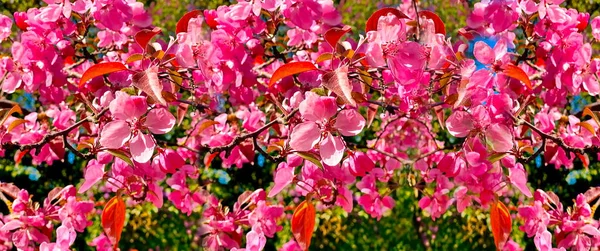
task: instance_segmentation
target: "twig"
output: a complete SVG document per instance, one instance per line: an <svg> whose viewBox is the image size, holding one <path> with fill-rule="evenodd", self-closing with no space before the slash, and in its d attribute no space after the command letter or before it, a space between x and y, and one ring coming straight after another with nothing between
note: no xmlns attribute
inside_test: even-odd
<svg viewBox="0 0 600 251"><path fill-rule="evenodd" d="M39 142L30 144L23 145L19 146L19 150L24 151L26 150L37 149L48 143L55 138L60 136L67 135L74 129L80 126L84 123L89 121L92 122L98 119L105 113L110 109L107 107L95 115L86 117L86 118L79 121L67 128L63 130L45 135ZM2 144L2 148L4 148L7 146L13 146L17 144L10 142Z"/></svg>
<svg viewBox="0 0 600 251"><path fill-rule="evenodd" d="M522 119L520 119L509 113L508 113L510 117L514 120L514 122L518 124L525 125L533 131L542 137L542 140L549 140L553 142L566 151L567 153L572 152L577 154L592 153L596 153L600 152L600 147L596 146L591 146L583 148L579 148L566 145L562 138L551 135L544 132L539 129L529 122Z"/></svg>
<svg viewBox="0 0 600 251"><path fill-rule="evenodd" d="M261 133L268 129L275 124L280 123L285 123L298 112L298 109L294 109L294 110L284 117L284 118L271 121L260 128L253 132L240 135L234 138L229 144L221 146L211 148L207 146L203 146L203 148L208 150L209 153L217 153L225 151L226 153L226 157L229 156L230 152L233 148L241 143L247 139L252 138L258 137Z"/></svg>
<svg viewBox="0 0 600 251"><path fill-rule="evenodd" d="M531 156L526 160L526 163L528 163L535 159L541 152L542 151L544 150L546 144L546 140L544 138L542 141L542 144L540 148Z"/></svg>
<svg viewBox="0 0 600 251"><path fill-rule="evenodd" d="M69 143L67 138L67 134L63 134L62 136L63 138L63 142L64 146L70 150L72 152L79 157L83 159L92 159L93 157L94 156L90 153L88 153L84 154L79 151L76 149L70 144Z"/></svg>
<svg viewBox="0 0 600 251"><path fill-rule="evenodd" d="M412 4L415 12L415 17L417 25L417 29L416 36L417 41L420 41L420 21L419 14L417 6L416 0L412 0Z"/></svg>

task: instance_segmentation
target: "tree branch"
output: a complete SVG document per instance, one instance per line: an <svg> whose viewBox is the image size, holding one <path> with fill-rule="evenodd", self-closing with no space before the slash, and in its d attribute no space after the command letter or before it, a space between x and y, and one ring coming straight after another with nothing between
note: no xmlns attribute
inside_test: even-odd
<svg viewBox="0 0 600 251"><path fill-rule="evenodd" d="M275 124L280 123L282 124L285 123L298 112L298 109L294 109L294 110L284 117L282 118L271 121L260 128L253 132L237 136L228 144L226 145L215 147L203 146L202 148L206 149L210 153L218 153L224 151L226 152L226 157L228 156L233 148L246 140L250 138L255 138L259 136L263 132L268 129Z"/></svg>
<svg viewBox="0 0 600 251"><path fill-rule="evenodd" d="M39 142L30 144L23 145L19 146L19 150L23 151L28 150L41 148L44 145L48 143L55 138L68 135L72 130L80 126L86 122L92 122L99 119L99 118L110 109L107 107L95 115L86 117L86 118L79 121L67 128L63 130L48 134L45 135ZM2 144L2 148L11 146L15 146L18 144L10 142ZM67 147L68 144L64 146Z"/></svg>

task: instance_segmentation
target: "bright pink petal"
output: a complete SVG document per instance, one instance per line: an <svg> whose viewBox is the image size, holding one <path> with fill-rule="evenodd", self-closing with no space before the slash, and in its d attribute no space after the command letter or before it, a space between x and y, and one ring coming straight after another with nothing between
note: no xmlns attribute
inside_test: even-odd
<svg viewBox="0 0 600 251"><path fill-rule="evenodd" d="M532 197L532 193L531 192L527 186L527 176L526 172L521 164L517 164L514 168L510 168L509 171L509 178L510 182L526 196L528 197Z"/></svg>
<svg viewBox="0 0 600 251"><path fill-rule="evenodd" d="M272 197L276 195L283 189L293 182L294 174L294 167L292 166L287 165L287 163L283 162L284 163L280 163L278 169L277 169L275 174L274 181L275 185L274 186L270 191L268 195L268 197Z"/></svg>
<svg viewBox="0 0 600 251"><path fill-rule="evenodd" d="M418 70L422 69L427 59L427 53L425 47L420 44L416 42L407 42L402 44L401 48L400 48L395 57L402 62L404 66L412 70Z"/></svg>
<svg viewBox="0 0 600 251"><path fill-rule="evenodd" d="M582 227L581 226L581 231L591 236L598 237L596 236L600 236L600 230L592 225L589 224Z"/></svg>
<svg viewBox="0 0 600 251"><path fill-rule="evenodd" d="M259 251L263 249L266 244L266 238L263 233L259 233L253 230L251 230L251 231L247 233L246 238L247 242L246 247L246 251Z"/></svg>
<svg viewBox="0 0 600 251"><path fill-rule="evenodd" d="M345 211L349 213L352 211L353 207L353 200L352 191L345 187L340 187L338 191L339 191L339 195L337 197L336 201L336 205L338 205L342 207Z"/></svg>
<svg viewBox="0 0 600 251"><path fill-rule="evenodd" d="M500 39L496 44L493 49L495 56L495 58L493 59L497 60L501 59L507 52L507 44L505 39Z"/></svg>
<svg viewBox="0 0 600 251"><path fill-rule="evenodd" d="M328 134L326 138L321 141L320 146L320 155L324 163L330 166L334 166L338 164L342 160L345 148L341 137L335 137L330 134Z"/></svg>
<svg viewBox="0 0 600 251"><path fill-rule="evenodd" d="M11 28L13 23L11 19L11 18L8 17L4 15L0 14L0 42L9 37L11 32Z"/></svg>
<svg viewBox="0 0 600 251"><path fill-rule="evenodd" d="M137 135L134 136L130 142L130 149L132 156L133 160L139 163L144 163L148 162L151 158L153 154L155 146L152 136L144 134L138 131Z"/></svg>
<svg viewBox="0 0 600 251"><path fill-rule="evenodd" d="M141 117L147 110L147 106L146 97L140 96L131 96L124 92L118 91L114 100L110 103L109 107L111 112L114 117L123 120L128 120Z"/></svg>
<svg viewBox="0 0 600 251"><path fill-rule="evenodd" d="M487 130L485 134L486 135L486 139L491 146L494 151L499 152L506 152L513 148L513 139L512 134L510 130L506 125L500 124L492 124Z"/></svg>
<svg viewBox="0 0 600 251"><path fill-rule="evenodd" d="M495 56L494 52L491 47L484 42L483 41L479 41L475 43L474 52L473 50L475 58L481 63L484 64L490 64L495 61Z"/></svg>
<svg viewBox="0 0 600 251"><path fill-rule="evenodd" d="M544 251L551 251L553 250L552 245L552 234L548 231L546 230L540 234L536 234L534 238L534 243L537 249L537 250Z"/></svg>
<svg viewBox="0 0 600 251"><path fill-rule="evenodd" d="M366 121L362 115L355 110L351 109L347 109L349 110L344 110L339 113L336 118L335 126L343 136L354 136L360 133L363 129L366 123Z"/></svg>
<svg viewBox="0 0 600 251"><path fill-rule="evenodd" d="M366 53L364 53L368 56L366 58L369 64L374 67L380 67L385 65L386 63L383 53L383 50L380 44L376 43L369 43L367 46Z"/></svg>
<svg viewBox="0 0 600 251"><path fill-rule="evenodd" d="M159 109L154 109L149 112L146 118L145 125L153 134L164 134L168 132L172 129L175 124L176 119L167 109L161 108L157 108Z"/></svg>
<svg viewBox="0 0 600 251"><path fill-rule="evenodd" d="M88 164L85 171L84 176L84 182L80 187L78 191L80 193L82 193L86 191L94 185L103 178L104 172L104 164L100 164L95 160L91 160Z"/></svg>
<svg viewBox="0 0 600 251"><path fill-rule="evenodd" d="M324 97L320 96L315 93L311 92L306 92L306 96L305 100L301 102L299 107L299 111L304 118L311 121L320 121L327 120L334 116L337 111L337 105L334 97Z"/></svg>
<svg viewBox="0 0 600 251"><path fill-rule="evenodd" d="M100 134L100 143L101 145L110 149L117 149L121 147L129 140L131 132L131 128L129 127L128 123L122 120L115 120L106 124Z"/></svg>
<svg viewBox="0 0 600 251"><path fill-rule="evenodd" d="M598 16L593 19L592 20L590 23L592 30L592 34L595 39L600 41L600 16Z"/></svg>
<svg viewBox="0 0 600 251"><path fill-rule="evenodd" d="M290 145L292 149L300 151L308 151L312 149L318 142L320 138L321 131L317 124L311 121L308 121L297 125L293 130L290 137Z"/></svg>
<svg viewBox="0 0 600 251"><path fill-rule="evenodd" d="M456 111L450 115L450 116L446 121L446 126L450 134L456 137L466 137L474 127L471 115L464 111Z"/></svg>
<svg viewBox="0 0 600 251"><path fill-rule="evenodd" d="M479 88L492 88L491 84L494 76L488 69L483 68L479 70L478 70L472 74L467 85L468 90L473 90Z"/></svg>

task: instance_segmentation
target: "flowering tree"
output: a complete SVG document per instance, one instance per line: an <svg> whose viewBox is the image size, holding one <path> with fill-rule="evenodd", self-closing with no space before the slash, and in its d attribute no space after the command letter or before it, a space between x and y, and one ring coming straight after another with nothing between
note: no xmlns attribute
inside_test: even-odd
<svg viewBox="0 0 600 251"><path fill-rule="evenodd" d="M485 1L475 4L457 38L447 37L444 21L433 12L420 9L416 1L405 1L397 8L380 8L365 21L364 29L354 30L341 23L342 17L331 0L246 0L214 10L192 10L178 20L175 32L155 28L142 3L131 0L45 0L45 6L0 17L0 39L11 47L0 59L0 78L3 100L0 121L1 155L17 164L27 160L36 166L74 158L85 163L82 183L52 189L46 198L32 198L27 191L7 182L0 183L0 198L8 205L9 213L0 216L0 249L37 250L69 250L79 234L92 225L91 215L99 214L103 232L90 244L101 250L118 249L129 207L146 202L158 208L169 202L182 214L202 214L198 233L206 249L259 250L289 223L293 238L282 247L286 250L308 250L319 212L337 206L350 213L356 207L378 220L398 208L390 193L400 186L412 186L419 196L418 207L435 220L449 210L486 209L496 249L521 250L513 238L513 226L532 240L538 250L596 250L600 243L599 221L593 217L600 200L600 187L594 187L572 199L574 204L564 206L556 194L531 187L526 167L535 160L562 170L588 164L600 154L598 104L577 108L569 101L599 95L600 59L593 58L593 43L600 39L600 18L562 7L560 0ZM210 182L199 182L199 175L209 169L241 168L257 161L274 163L273 184L241 193L233 204L223 204ZM34 100L29 108L13 100L22 95ZM408 170L411 174L408 183L402 173ZM587 37L589 25L593 39ZM350 33L359 34L355 41Z"/></svg>

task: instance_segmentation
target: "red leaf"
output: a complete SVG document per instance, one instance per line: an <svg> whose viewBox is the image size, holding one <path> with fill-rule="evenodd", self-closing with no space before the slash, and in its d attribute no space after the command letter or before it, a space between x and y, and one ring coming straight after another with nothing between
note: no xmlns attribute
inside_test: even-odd
<svg viewBox="0 0 600 251"><path fill-rule="evenodd" d="M113 241L115 250L118 246L118 243L121 237L121 234L124 226L125 220L126 206L119 194L108 201L104 208L101 216L101 220L102 226L106 235Z"/></svg>
<svg viewBox="0 0 600 251"><path fill-rule="evenodd" d="M189 20L198 16L202 12L199 10L193 10L183 15L179 21L177 22L176 29L176 33L185 32L187 32L188 28Z"/></svg>
<svg viewBox="0 0 600 251"><path fill-rule="evenodd" d="M532 90L533 88L531 84L531 82L528 76L520 67L510 64L509 63L504 70L504 74L505 74L510 77L519 80L524 83L529 90Z"/></svg>
<svg viewBox="0 0 600 251"><path fill-rule="evenodd" d="M204 164L207 168L210 167L211 164L214 159L219 153L211 153L213 154L206 155L204 160Z"/></svg>
<svg viewBox="0 0 600 251"><path fill-rule="evenodd" d="M119 62L103 62L92 66L83 73L82 78L81 78L79 83L79 87L82 87L87 81L99 76L120 71L127 70L127 67L123 64Z"/></svg>
<svg viewBox="0 0 600 251"><path fill-rule="evenodd" d="M180 126L187 113L189 106L190 105L183 103L179 103L177 109L177 115L176 122L177 126Z"/></svg>
<svg viewBox="0 0 600 251"><path fill-rule="evenodd" d="M458 35L460 35L464 37L468 40L471 40L475 38L475 35L472 33L474 32L468 31L464 28L460 28L458 31Z"/></svg>
<svg viewBox="0 0 600 251"><path fill-rule="evenodd" d="M576 156L581 160L583 164L586 169L589 167L589 159L587 155L582 155L584 154L577 153Z"/></svg>
<svg viewBox="0 0 600 251"><path fill-rule="evenodd" d="M134 86L138 88L144 92L156 102L166 105L166 102L162 96L162 92L163 86L160 82L158 76L158 67L154 66L144 71L139 72L133 75L132 81Z"/></svg>
<svg viewBox="0 0 600 251"><path fill-rule="evenodd" d="M300 246L302 250L307 250L310 245L311 240L315 224L316 212L314 207L310 201L305 200L301 203L298 206L295 210L292 219L291 226L293 235L297 242Z"/></svg>
<svg viewBox="0 0 600 251"><path fill-rule="evenodd" d="M327 31L324 35L325 40L335 49L337 44L341 37L351 30L351 27L346 25L347 26L345 26L341 28L332 28Z"/></svg>
<svg viewBox="0 0 600 251"><path fill-rule="evenodd" d="M292 62L284 65L278 68L273 74L271 78L269 83L269 87L271 87L278 81L288 76L289 76L300 73L314 70L318 70L317 69L313 63L309 62Z"/></svg>
<svg viewBox="0 0 600 251"><path fill-rule="evenodd" d="M17 151L15 154L15 155L14 159L16 164L20 164L23 158L29 151L30 150L26 150L22 151L18 150Z"/></svg>
<svg viewBox="0 0 600 251"><path fill-rule="evenodd" d="M161 33L161 29L157 27L152 30L144 29L136 33L134 38L137 44L144 50L145 50L147 45L152 38L158 34Z"/></svg>
<svg viewBox="0 0 600 251"><path fill-rule="evenodd" d="M371 128L370 127L375 118L377 114L378 108L378 106L374 104L369 104L367 108L367 128Z"/></svg>
<svg viewBox="0 0 600 251"><path fill-rule="evenodd" d="M344 66L333 71L324 74L322 78L322 82L323 86L335 93L338 96L343 99L345 103L350 104L354 106L356 103L352 96L352 86L349 81L348 76L348 66Z"/></svg>
<svg viewBox="0 0 600 251"><path fill-rule="evenodd" d="M434 23L435 28L435 32L438 33L445 35L446 35L446 31L445 26L443 22L439 16L431 11L424 10L419 12L419 16L423 16L427 18L432 20Z"/></svg>
<svg viewBox="0 0 600 251"><path fill-rule="evenodd" d="M512 227L512 222L510 212L502 202L496 200L492 202L490 213L490 219L492 231L495 243L498 250L502 250L502 248L509 237Z"/></svg>
<svg viewBox="0 0 600 251"><path fill-rule="evenodd" d="M377 30L378 21L381 16L384 16L390 13L395 15L400 19L408 19L409 17L405 14L399 10L395 8L384 8L375 12L371 15L367 21L365 31L367 32L375 30Z"/></svg>

